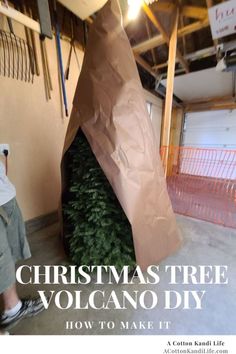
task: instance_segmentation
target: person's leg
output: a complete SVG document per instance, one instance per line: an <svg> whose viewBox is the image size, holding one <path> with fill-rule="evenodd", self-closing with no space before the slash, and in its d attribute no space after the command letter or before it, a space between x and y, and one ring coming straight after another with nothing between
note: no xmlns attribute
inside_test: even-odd
<svg viewBox="0 0 236 354"><path fill-rule="evenodd" d="M3 311L8 310L16 305L19 299L16 293L15 282L16 282L15 273L15 263L12 256L11 249L8 242L7 230L8 224L8 216L5 211L1 206L0 208L0 294L1 306Z"/></svg>
<svg viewBox="0 0 236 354"><path fill-rule="evenodd" d="M20 210L15 199L0 207L0 292L3 305L3 311L0 315L0 330L11 328L24 318L34 316L36 315L45 309L40 297L34 298L20 299L17 294L15 283L16 283L15 270L15 262L21 259L25 259L30 257L30 252L25 232L24 224Z"/></svg>
<svg viewBox="0 0 236 354"><path fill-rule="evenodd" d="M15 307L20 301L20 300L17 293L16 289L16 285L14 284L9 288L7 289L1 294L3 306L3 310L6 311L11 309Z"/></svg>
<svg viewBox="0 0 236 354"><path fill-rule="evenodd" d="M11 250L9 246L7 234L8 223L9 221L8 215L5 210L1 206L0 211L0 300L1 304L0 325L1 330L0 334L6 334L2 327L2 321L10 315L14 315L21 309L22 303L17 294L16 290L15 281L15 263L12 257Z"/></svg>

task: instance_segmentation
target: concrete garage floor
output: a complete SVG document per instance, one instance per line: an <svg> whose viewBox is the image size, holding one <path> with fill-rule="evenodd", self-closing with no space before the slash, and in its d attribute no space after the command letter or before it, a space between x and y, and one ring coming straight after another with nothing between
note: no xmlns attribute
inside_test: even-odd
<svg viewBox="0 0 236 354"><path fill-rule="evenodd" d="M54 303L45 311L36 317L23 320L9 332L16 334L48 335L57 334L146 334L176 334L180 335L231 334L236 334L236 297L236 230L231 229L181 216L177 216L178 223L184 238L184 243L181 250L161 263L161 282L156 285L125 285L119 284L114 286L117 293L124 289L132 291L135 289L143 291L147 288L158 292L171 289L163 269L164 265L220 265L224 264L229 266L228 276L230 285L200 286L176 285L173 289L180 292L189 289L196 290L207 290L203 303L203 310L164 310L161 302L154 310L135 310L131 308L126 310L59 310ZM62 264L63 256L58 238L58 225L55 224L30 236L30 241L33 257L25 264ZM58 291L62 289L73 291L79 288L75 285L18 285L20 296L37 295L37 290L49 289ZM120 327L120 321L129 321L129 323L143 321L153 321L154 329L132 329L124 331ZM83 329L66 330L66 321L81 321ZM114 321L115 329L111 330L107 329L101 330L97 321ZM98 288L94 284L79 286L83 292L83 296L87 298L90 292ZM159 321L171 321L170 329L160 329ZM94 321L94 328L88 330L84 326L84 321ZM111 285L104 285L103 290L111 291Z"/></svg>

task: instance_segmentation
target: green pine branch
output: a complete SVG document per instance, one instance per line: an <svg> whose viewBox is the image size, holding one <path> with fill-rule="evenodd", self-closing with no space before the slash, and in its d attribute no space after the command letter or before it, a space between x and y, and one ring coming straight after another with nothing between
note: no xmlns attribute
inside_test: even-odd
<svg viewBox="0 0 236 354"><path fill-rule="evenodd" d="M71 259L75 264L80 265L84 264L91 265L115 265L119 270L125 265L129 265L130 269L135 266L135 256L131 228L130 224L111 186L96 159L83 133L80 130L68 152L68 166L65 166L70 170L68 182L69 190L67 198L67 202L63 204L63 213L65 228L68 232L66 236L68 240Z"/></svg>

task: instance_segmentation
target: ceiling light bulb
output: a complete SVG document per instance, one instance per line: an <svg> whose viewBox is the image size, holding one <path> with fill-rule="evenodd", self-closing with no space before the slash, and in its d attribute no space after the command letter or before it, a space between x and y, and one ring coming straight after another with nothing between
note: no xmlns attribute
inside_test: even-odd
<svg viewBox="0 0 236 354"><path fill-rule="evenodd" d="M129 5L128 12L128 18L129 20L133 20L137 18L139 13L142 6L142 0L128 0L128 7Z"/></svg>

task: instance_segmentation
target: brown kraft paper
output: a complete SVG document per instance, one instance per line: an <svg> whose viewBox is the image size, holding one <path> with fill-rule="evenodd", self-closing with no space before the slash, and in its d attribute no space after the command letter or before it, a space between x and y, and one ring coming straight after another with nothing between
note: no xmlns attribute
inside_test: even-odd
<svg viewBox="0 0 236 354"><path fill-rule="evenodd" d="M131 225L137 263L144 271L149 265L156 264L177 250L181 243L181 239L167 191L166 183L152 126L148 113L139 76L130 43L122 26L122 21L120 9L117 0L109 0L105 6L101 9L90 29L89 37L81 72L74 97L73 108L65 140L64 155L73 141L79 128L81 127L99 163L110 183ZM63 184L67 184L64 179Z"/></svg>

